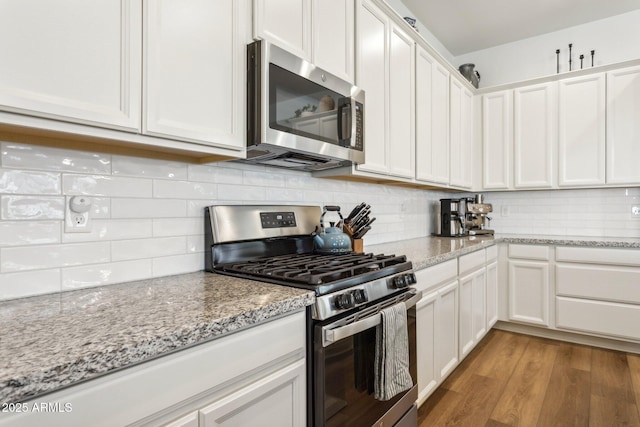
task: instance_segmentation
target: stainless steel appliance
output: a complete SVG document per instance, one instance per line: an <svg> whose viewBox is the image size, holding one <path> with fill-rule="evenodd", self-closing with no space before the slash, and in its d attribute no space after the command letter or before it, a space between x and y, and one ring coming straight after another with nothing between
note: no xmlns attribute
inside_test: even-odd
<svg viewBox="0 0 640 427"><path fill-rule="evenodd" d="M313 252L313 232L317 230L321 209L313 206L210 206L205 209L205 261L207 270L217 273L242 277L315 291L316 303L307 310L308 426L417 426L416 326L415 305L422 295L410 286L416 281L411 262L404 256L376 254L319 254ZM409 365L413 386L386 401L377 400L372 392L372 382L375 378L374 361L376 329L381 320L380 311L401 302L406 304Z"/></svg>
<svg viewBox="0 0 640 427"><path fill-rule="evenodd" d="M449 198L440 200L438 215L438 225L436 235L446 237L457 237L466 235L466 199L452 199Z"/></svg>
<svg viewBox="0 0 640 427"><path fill-rule="evenodd" d="M487 215L493 211L492 204L484 203L483 196L482 194L478 194L472 198L467 198L466 205L466 215L465 226L469 235L490 235L494 234L494 230L489 228L491 219L492 218Z"/></svg>
<svg viewBox="0 0 640 427"><path fill-rule="evenodd" d="M320 170L364 162L364 117L365 105L364 92L355 86L265 41L257 41L248 45L247 52L248 71L247 82L247 159L242 161L300 170Z"/></svg>

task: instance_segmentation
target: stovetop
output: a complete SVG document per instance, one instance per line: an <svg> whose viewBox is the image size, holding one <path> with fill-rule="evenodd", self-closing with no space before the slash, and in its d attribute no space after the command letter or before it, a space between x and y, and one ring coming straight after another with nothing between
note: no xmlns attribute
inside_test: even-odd
<svg viewBox="0 0 640 427"><path fill-rule="evenodd" d="M355 253L340 255L327 255L310 253L263 257L252 260L219 264L215 267L215 271L226 274L261 280L284 285L307 289L316 291L316 295L322 295L411 269L413 265L404 256L373 254L359 254Z"/></svg>

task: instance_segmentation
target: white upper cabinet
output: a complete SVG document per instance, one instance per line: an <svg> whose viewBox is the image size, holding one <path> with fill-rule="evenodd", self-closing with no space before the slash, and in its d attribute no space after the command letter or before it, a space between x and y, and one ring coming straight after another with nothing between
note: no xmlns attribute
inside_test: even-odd
<svg viewBox="0 0 640 427"><path fill-rule="evenodd" d="M512 156L513 148L513 95L511 89L498 92L482 95L482 129L483 151L483 189L512 189L512 177L513 171Z"/></svg>
<svg viewBox="0 0 640 427"><path fill-rule="evenodd" d="M607 123L606 127L607 141L607 163L606 184L640 184L640 67L632 67L613 71L607 72Z"/></svg>
<svg viewBox="0 0 640 427"><path fill-rule="evenodd" d="M557 146L557 82L551 82L514 89L514 188L551 188L554 181L554 153Z"/></svg>
<svg viewBox="0 0 640 427"><path fill-rule="evenodd" d="M318 66L349 82L354 82L355 44L355 0L312 0L312 62Z"/></svg>
<svg viewBox="0 0 640 427"><path fill-rule="evenodd" d="M254 36L269 41L335 75L349 82L354 81L355 7L355 0L254 0Z"/></svg>
<svg viewBox="0 0 640 427"><path fill-rule="evenodd" d="M414 116L415 106L415 89L414 85L415 77L415 58L414 41L404 32L396 26L392 25L390 34L389 71L389 138L388 142L389 162L389 171L391 175L409 178L413 178L415 173L415 164L414 160L415 146Z"/></svg>
<svg viewBox="0 0 640 427"><path fill-rule="evenodd" d="M254 35L259 38L265 39L302 58L311 61L311 0L254 0Z"/></svg>
<svg viewBox="0 0 640 427"><path fill-rule="evenodd" d="M600 185L605 183L605 73L591 75L561 80L558 88L559 122L558 155L559 167L558 186L573 186Z"/></svg>
<svg viewBox="0 0 640 427"><path fill-rule="evenodd" d="M365 163L357 166L358 170L406 178L414 178L414 110L415 51L413 40L397 26L390 21L389 17L370 1L362 0L358 10L358 42L356 84L365 91L366 100L365 115Z"/></svg>
<svg viewBox="0 0 640 427"><path fill-rule="evenodd" d="M450 81L450 185L465 188L471 188L471 168L473 116L473 94L458 80L451 76Z"/></svg>
<svg viewBox="0 0 640 427"><path fill-rule="evenodd" d="M416 117L415 122L416 136L416 179L422 181L445 184L449 183L449 88L448 84L449 72L421 47L417 45L416 52Z"/></svg>
<svg viewBox="0 0 640 427"><path fill-rule="evenodd" d="M206 0L192 0L188 2L179 2L163 0L145 1L144 64L144 109L143 132L150 135L182 139L210 145L242 148L244 144L245 110L245 46L250 40L248 16L250 12L248 1L224 0L213 2Z"/></svg>
<svg viewBox="0 0 640 427"><path fill-rule="evenodd" d="M0 67L0 109L13 112L96 126L136 131L140 128L141 20L142 9L141 0L98 0L89 2L68 0L53 1L35 0L31 1L6 1L2 3L0 18L0 56L2 63Z"/></svg>
<svg viewBox="0 0 640 427"><path fill-rule="evenodd" d="M363 0L358 9L357 57L356 84L365 91L365 114L364 127L365 149L365 163L357 166L359 170L383 173L388 171L386 142L387 138L387 108L386 104L388 89L387 36L390 23L382 11L367 0Z"/></svg>

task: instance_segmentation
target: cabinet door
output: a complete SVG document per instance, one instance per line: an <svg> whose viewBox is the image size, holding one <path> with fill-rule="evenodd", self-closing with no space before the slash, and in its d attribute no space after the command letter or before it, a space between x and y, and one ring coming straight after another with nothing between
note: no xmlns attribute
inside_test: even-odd
<svg viewBox="0 0 640 427"><path fill-rule="evenodd" d="M433 146L434 142L433 133L433 119L434 102L433 84L435 67L437 63L435 59L419 46L416 46L416 77L415 81L416 89L415 133L416 145L415 161L416 173L416 179L426 181L433 181L434 176L433 169L436 160L433 155Z"/></svg>
<svg viewBox="0 0 640 427"><path fill-rule="evenodd" d="M562 80L559 83L559 121L558 126L559 130L558 151L559 169L558 186L576 186L605 184L605 73L593 75Z"/></svg>
<svg viewBox="0 0 640 427"><path fill-rule="evenodd" d="M482 96L482 124L483 154L483 189L511 189L512 163L513 120L512 91L506 90Z"/></svg>
<svg viewBox="0 0 640 427"><path fill-rule="evenodd" d="M254 37L267 40L294 54L306 60L311 62L311 0L254 0Z"/></svg>
<svg viewBox="0 0 640 427"><path fill-rule="evenodd" d="M458 353L458 282L457 280L439 289L438 294L436 320L436 341L438 344L436 348L436 370L440 379L444 378L451 373L458 364L459 360Z"/></svg>
<svg viewBox="0 0 640 427"><path fill-rule="evenodd" d="M355 21L355 0L312 0L312 55L314 64L349 82L354 83L354 71Z"/></svg>
<svg viewBox="0 0 640 427"><path fill-rule="evenodd" d="M436 308L438 295L437 291L424 296L416 305L417 353L418 399L419 403L423 402L433 391L438 384L439 374L436 370L436 350L438 346L436 339L436 326L438 321Z"/></svg>
<svg viewBox="0 0 640 427"><path fill-rule="evenodd" d="M451 76L450 92L450 184L458 187L471 188L471 165L472 143L473 99L473 95L469 90L464 87L462 83Z"/></svg>
<svg viewBox="0 0 640 427"><path fill-rule="evenodd" d="M637 163L640 158L640 107L640 67L633 67L607 73L607 124L606 128L607 140L607 151L606 180L607 184L640 184L640 168Z"/></svg>
<svg viewBox="0 0 640 427"><path fill-rule="evenodd" d="M306 410L305 365L304 361L298 361L288 367L274 373L200 410L200 427L237 426L274 426L290 427L306 425Z"/></svg>
<svg viewBox="0 0 640 427"><path fill-rule="evenodd" d="M413 40L405 33L393 24L390 33L389 76L389 132L388 136L389 174L396 176L410 178L414 178L414 152L415 148L414 133L414 100L415 92L414 85L415 53Z"/></svg>
<svg viewBox="0 0 640 427"><path fill-rule="evenodd" d="M179 2L164 0L145 1L145 87L144 102L145 118L143 130L147 134L195 141L208 144L241 149L244 145L245 101L245 45L248 40L248 23L249 5L247 1L224 0L215 2L204 0L194 0L187 2Z"/></svg>
<svg viewBox="0 0 640 427"><path fill-rule="evenodd" d="M509 319L511 320L538 325L549 326L549 269L548 262L517 260L508 260Z"/></svg>
<svg viewBox="0 0 640 427"><path fill-rule="evenodd" d="M542 84L514 89L514 170L515 178L514 187L519 188L550 188L553 184L553 159L557 138L557 101L556 82Z"/></svg>
<svg viewBox="0 0 640 427"><path fill-rule="evenodd" d="M27 2L7 1L2 3L0 19L0 52L2 63L0 70L0 109L26 114L113 128L138 131L140 127L141 47L142 6L140 0L98 0L89 2L68 0L55 1L36 0Z"/></svg>
<svg viewBox="0 0 640 427"><path fill-rule="evenodd" d="M358 66L356 70L356 84L366 92L366 114L364 127L365 141L365 163L357 166L359 170L384 173L388 173L387 132L387 76L388 72L387 53L387 32L389 25L388 18L377 7L367 0L362 0L358 9L357 41L358 45Z"/></svg>
<svg viewBox="0 0 640 427"><path fill-rule="evenodd" d="M449 78L449 73L447 69L440 64L436 64L433 75L433 109L432 145L433 163L433 182L448 184L450 172L450 146L449 123L450 119L449 114L450 109Z"/></svg>
<svg viewBox="0 0 640 427"><path fill-rule="evenodd" d="M488 331L498 320L498 281L497 260L487 265L486 270L486 327Z"/></svg>
<svg viewBox="0 0 640 427"><path fill-rule="evenodd" d="M474 347L486 333L486 313L485 300L486 296L485 269L483 266L482 268L467 275L459 279L459 311L460 315L459 336L459 342L460 358L464 358Z"/></svg>

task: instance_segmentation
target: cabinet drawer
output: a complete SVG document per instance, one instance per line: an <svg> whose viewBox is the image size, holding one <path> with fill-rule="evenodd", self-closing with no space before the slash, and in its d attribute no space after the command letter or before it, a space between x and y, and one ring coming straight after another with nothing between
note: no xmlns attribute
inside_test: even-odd
<svg viewBox="0 0 640 427"><path fill-rule="evenodd" d="M459 273L463 274L478 268L484 266L486 261L485 259L486 255L484 250L478 250L478 251L459 257Z"/></svg>
<svg viewBox="0 0 640 427"><path fill-rule="evenodd" d="M550 257L549 252L549 247L547 246L530 245L510 244L508 248L508 254L509 258L518 258L540 260L549 260Z"/></svg>
<svg viewBox="0 0 640 427"><path fill-rule="evenodd" d="M415 288L424 292L446 281L451 281L457 277L457 260L453 259L430 267L425 269L416 271L417 285L416 283Z"/></svg>
<svg viewBox="0 0 640 427"><path fill-rule="evenodd" d="M494 245L487 248L486 249L486 259L487 263L495 259L497 259L498 255L498 245Z"/></svg>
<svg viewBox="0 0 640 427"><path fill-rule="evenodd" d="M556 287L557 295L612 301L640 304L640 269L622 267L566 264L558 264L556 268Z"/></svg>
<svg viewBox="0 0 640 427"><path fill-rule="evenodd" d="M572 247L556 247L556 260L558 261L603 264L640 266L640 250L636 249L602 248Z"/></svg>
<svg viewBox="0 0 640 427"><path fill-rule="evenodd" d="M556 302L556 327L561 328L634 340L640 340L640 306L626 304L557 297Z"/></svg>

